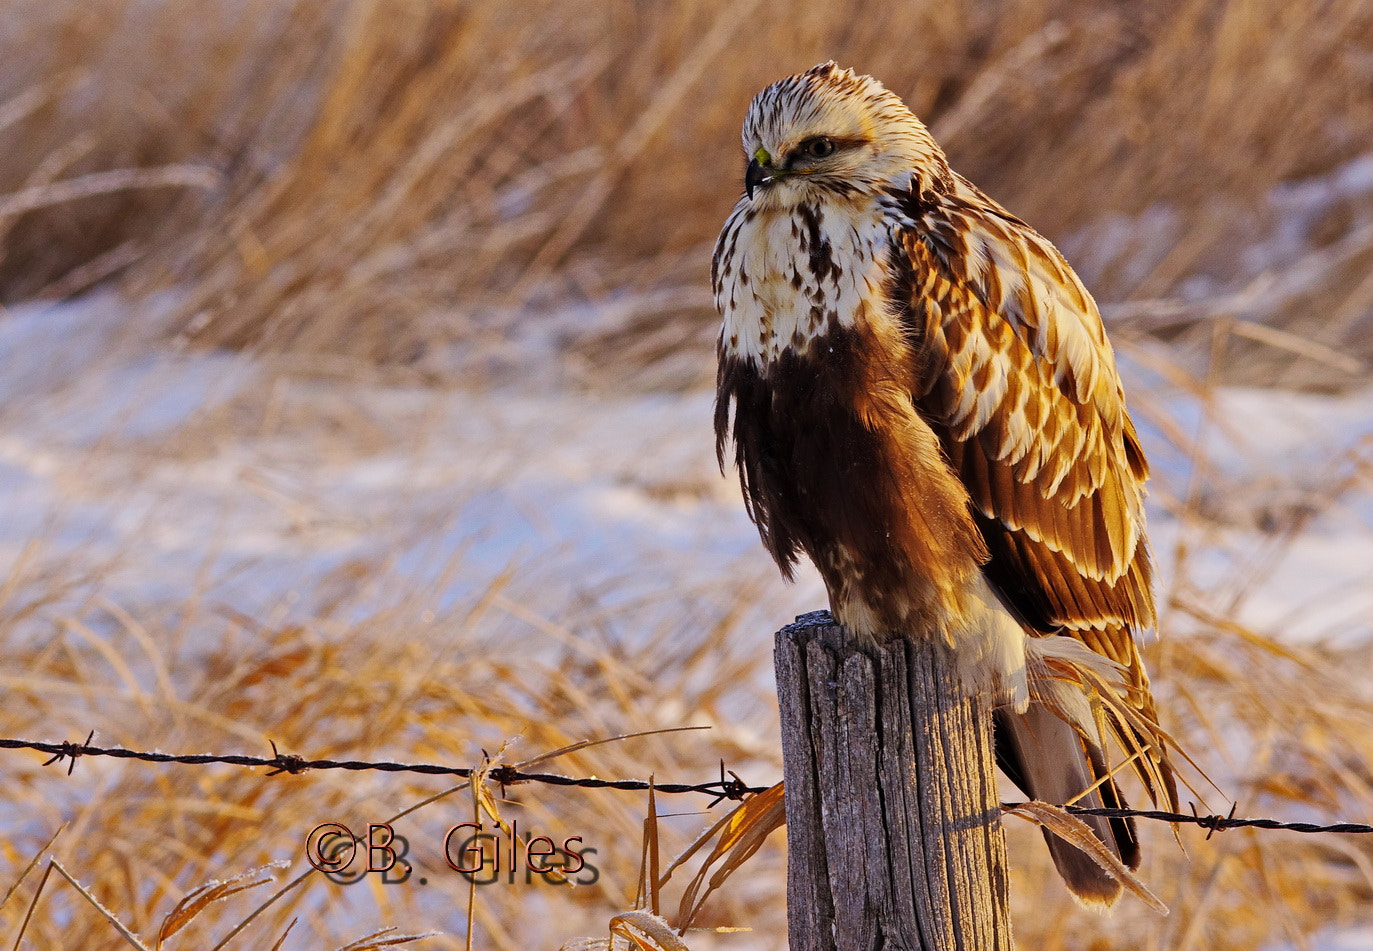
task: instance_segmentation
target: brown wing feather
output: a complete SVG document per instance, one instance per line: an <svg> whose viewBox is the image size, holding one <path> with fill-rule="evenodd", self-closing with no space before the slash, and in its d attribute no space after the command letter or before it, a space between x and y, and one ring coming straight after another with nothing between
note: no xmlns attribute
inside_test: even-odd
<svg viewBox="0 0 1373 951"><path fill-rule="evenodd" d="M920 344L924 365L912 388L917 407L939 433L951 463L966 485L991 554L985 573L1029 626L1042 631L1068 633L1125 668L1129 703L1150 725L1157 723L1148 681L1132 632L1155 625L1150 559L1144 531L1143 495L1148 474L1097 307L1054 246L957 175L952 190L937 202L908 205L915 227L903 233L897 268L909 285L908 331ZM1128 751L1133 741L1151 747L1151 767L1139 770L1152 790L1171 803L1176 799L1159 735L1144 742L1138 729L1119 722L1116 730Z"/></svg>

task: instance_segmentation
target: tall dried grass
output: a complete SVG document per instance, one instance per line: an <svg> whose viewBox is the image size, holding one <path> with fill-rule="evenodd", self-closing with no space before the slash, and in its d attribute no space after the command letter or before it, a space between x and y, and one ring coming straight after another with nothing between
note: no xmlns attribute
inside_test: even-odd
<svg viewBox="0 0 1373 951"><path fill-rule="evenodd" d="M1284 227L1270 197L1279 182L1328 174L1373 142L1373 10L1355 0L1314 7L1267 0L1171 0L1153 5L1010 0L969 5L856 3L802 10L774 4L695 2L657 6L594 0L516 7L453 2L410 4L289 0L210 6L175 1L11 2L0 101L8 104L0 193L100 168L192 162L223 170L226 181L209 195L146 189L87 199L0 221L9 228L0 282L10 300L123 272L131 287L178 283L187 296L175 329L198 344L267 348L416 367L428 375L478 372L499 342L559 313L569 376L593 384L577 360L611 363L649 386L698 383L713 319L703 287L710 243L739 186L737 129L748 97L765 82L829 56L881 77L929 121L960 169L1066 247L1103 302L1186 300L1161 330L1172 334L1213 316L1215 299L1246 288L1257 275L1298 265L1292 255L1246 260L1246 249ZM1373 189L1364 189L1300 223L1302 243L1316 249L1351 238L1339 263L1312 285L1253 295L1238 312L1368 359L1370 231L1356 227L1373 215ZM1280 349L1250 374L1263 378L1305 357Z"/></svg>

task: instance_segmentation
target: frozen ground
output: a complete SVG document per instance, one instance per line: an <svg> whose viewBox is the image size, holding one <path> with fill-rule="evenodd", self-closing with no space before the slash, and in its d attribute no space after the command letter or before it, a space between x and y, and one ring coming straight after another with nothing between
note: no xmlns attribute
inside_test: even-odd
<svg viewBox="0 0 1373 951"><path fill-rule="evenodd" d="M708 394L607 398L565 393L439 391L288 378L246 358L220 355L179 355L112 339L125 311L115 299L104 297L73 306L15 308L0 326L0 556L12 563L31 542L73 574L101 565L108 598L122 602L175 599L212 576L212 596L253 617L294 605L305 611L318 582L354 561L386 562L399 590L436 585L436 607L479 588L510 566L547 609L575 592L619 602L659 590L710 597L711 579L767 567L730 484L715 470ZM794 601L798 606L819 604L816 587L802 583Z"/></svg>

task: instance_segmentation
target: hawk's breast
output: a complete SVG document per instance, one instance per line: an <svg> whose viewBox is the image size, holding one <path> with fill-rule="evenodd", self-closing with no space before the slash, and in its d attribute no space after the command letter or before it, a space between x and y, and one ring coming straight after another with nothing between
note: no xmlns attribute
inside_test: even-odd
<svg viewBox="0 0 1373 951"><path fill-rule="evenodd" d="M946 462L937 436L913 405L911 389L918 359L889 296L890 226L875 204L863 212L845 203L765 212L741 202L722 233L715 261L715 291L723 317L716 424L721 447L732 437L746 501L765 544L785 573L803 550L821 571L840 620L875 638L912 625L922 613L922 627L937 627L947 615L962 616L964 595L986 552L969 512L967 491Z"/></svg>

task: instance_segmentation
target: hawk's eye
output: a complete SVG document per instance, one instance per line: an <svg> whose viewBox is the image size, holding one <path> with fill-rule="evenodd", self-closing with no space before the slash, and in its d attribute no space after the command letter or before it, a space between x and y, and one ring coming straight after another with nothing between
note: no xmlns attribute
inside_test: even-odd
<svg viewBox="0 0 1373 951"><path fill-rule="evenodd" d="M811 158L822 159L830 156L836 151L836 144L828 137L819 136L805 141L801 147L802 151Z"/></svg>

